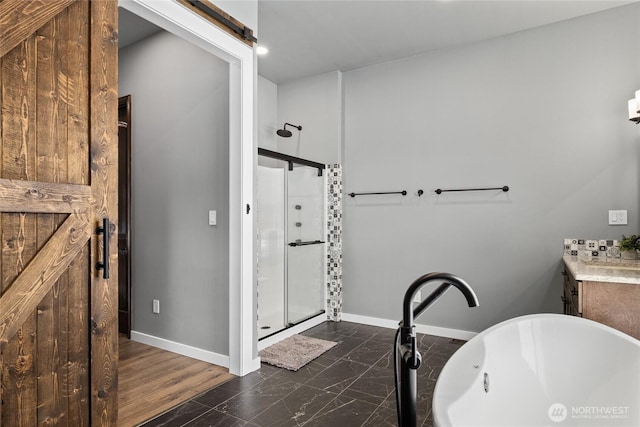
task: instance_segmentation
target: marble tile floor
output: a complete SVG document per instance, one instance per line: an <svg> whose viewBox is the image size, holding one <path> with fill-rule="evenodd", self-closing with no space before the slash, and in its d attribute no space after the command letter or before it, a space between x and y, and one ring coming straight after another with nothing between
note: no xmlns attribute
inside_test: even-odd
<svg viewBox="0 0 640 427"><path fill-rule="evenodd" d="M338 345L296 372L289 371L265 364L257 371L243 377L237 377L200 395L144 424L143 427L176 426L196 427L231 426L267 427L274 426L293 426L380 427L397 425L394 388L393 351L394 330L347 322L326 322L302 333L306 335L338 342ZM418 426L432 427L431 401L437 377L449 358L465 341L419 334L419 346L423 361L418 373Z"/></svg>

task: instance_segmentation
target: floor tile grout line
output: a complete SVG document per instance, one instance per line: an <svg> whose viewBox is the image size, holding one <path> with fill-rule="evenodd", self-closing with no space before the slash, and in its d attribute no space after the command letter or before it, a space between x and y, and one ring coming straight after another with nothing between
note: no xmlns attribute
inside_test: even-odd
<svg viewBox="0 0 640 427"><path fill-rule="evenodd" d="M184 427L193 422L199 418L205 415L210 413L216 409L210 408L209 410L193 418L180 426L180 427Z"/></svg>
<svg viewBox="0 0 640 427"><path fill-rule="evenodd" d="M244 392L244 390L243 390L232 395L226 399L212 406L199 402L195 400L196 398L190 399L197 403L202 405L211 409L215 409L218 406L226 402L231 399L235 398L236 397ZM208 392L209 392L216 389L217 388L214 388L207 391ZM256 385L263 383L261 382L257 384ZM202 396L201 394L199 397Z"/></svg>
<svg viewBox="0 0 640 427"><path fill-rule="evenodd" d="M394 379L394 389L382 399L381 403L376 406L376 408L367 418L360 426L364 426L376 413L380 409L387 409L382 406L387 400L390 396L395 394L395 389L396 385ZM363 376L368 372L376 367L379 362L383 359L389 357L387 353L376 360L358 379L359 379ZM382 341L374 339L377 334L374 334L364 341L362 345L372 341L378 343L382 343ZM390 352L397 351L395 347L395 342L390 345ZM348 390L357 380L357 379L341 392L341 394ZM364 392L361 393L374 397L380 397L378 396L374 396ZM359 400L361 399L354 398L354 400ZM347 355L352 353L352 352L348 353ZM381 367L376 369L382 369ZM362 402L369 403L367 401ZM429 350L434 343L433 344L429 348Z"/></svg>
<svg viewBox="0 0 640 427"><path fill-rule="evenodd" d="M218 387L211 389L204 393L198 396L191 399L189 400L191 400L206 407L213 409L217 406L237 396L242 393L242 391L235 394L234 394L228 398L218 403L214 406L211 406L207 404L205 404L196 400L197 399L201 397L205 394L212 391L213 390L217 389Z"/></svg>
<svg viewBox="0 0 640 427"><path fill-rule="evenodd" d="M258 424L253 421L254 420L262 414L267 411L286 398L296 392L299 388L303 386L305 384L298 383L294 381L285 381L288 382L294 383L300 386L296 388L280 398L267 407L252 418L248 420L245 419L237 416L237 418L239 418L245 421L256 424Z"/></svg>
<svg viewBox="0 0 640 427"><path fill-rule="evenodd" d="M250 420L215 410L216 407L244 393L272 380L278 375L279 371L266 371L266 375L260 377L259 382L246 389L240 385L239 391L228 389L227 390L235 393L213 407L195 400L218 386L206 391L182 404L186 404L191 401L209 410L188 421L186 425L205 415L215 411L224 416L250 423L254 423L254 419L290 395L303 386L322 392L332 393L333 395L329 402L319 409L300 425L306 425L315 419L328 408L330 404L350 390L369 396L368 393L353 389L354 384L374 369L389 370L389 363L383 363L384 366L376 366L385 359L389 359L389 351L384 353L372 363L355 360L358 358L348 359L367 346L378 346L388 340L383 339L381 332L375 330L367 331L347 324L347 329L343 331L337 330L318 330L317 334L324 335L323 339L331 339L336 340L349 339L350 344L358 344L346 353L336 358L329 357L324 361L329 364L325 366L320 365L317 373L301 381L289 378L281 379L275 381L286 381L297 384L296 388L278 399ZM364 370L337 393L322 389L309 384L312 379L318 377L325 371L341 362L367 366ZM459 345L451 346L450 341L436 338L421 350L425 355L435 350L435 363L431 367L433 372L442 370L442 363L437 363L442 358L444 363L464 342ZM363 422L365 424L370 421L376 412L392 410L388 401L395 391L391 391L379 404L353 397L345 396L350 400L349 404L357 401L375 408ZM432 413L432 408L426 413L426 417L421 425L427 427L427 421ZM223 389L233 378L221 385ZM432 380L436 380L429 373L428 377ZM390 346L391 353L396 346ZM174 409L182 405L177 405Z"/></svg>
<svg viewBox="0 0 640 427"><path fill-rule="evenodd" d="M315 375L309 378L304 382L300 382L290 379L285 379L284 382L295 383L299 386L271 404L252 418L248 420L244 418L230 414L228 414L244 421L256 424L253 420L254 420L262 414L270 409L283 400L297 391L300 387L305 386L309 388L323 392L328 392L327 390L321 389L307 384L308 381L325 371L327 369L339 362L342 359L337 359L322 370ZM266 379L262 381L251 387L252 389L265 382ZM267 379L275 377L278 373L276 370L275 373L267 377ZM215 406L217 406L231 399L231 397L223 402ZM244 392L244 390L234 396L235 397ZM283 370L285 368L278 368Z"/></svg>
<svg viewBox="0 0 640 427"><path fill-rule="evenodd" d="M149 419L143 421L137 424L136 423L136 427L141 427L163 416L168 413L173 411L189 403L194 403L203 407L211 409L208 405L204 405L199 402L194 401L194 397L188 400L180 403L176 405Z"/></svg>
<svg viewBox="0 0 640 427"><path fill-rule="evenodd" d="M257 383L253 385L247 390L242 389L242 390L236 393L212 407L211 406L202 404L203 406L208 407L222 414L230 416L246 422L251 422L251 420L247 420L244 418L228 413L217 410L216 408L232 399L233 399L244 393L245 393L266 382L270 378L274 376L278 372L276 371L275 373L267 376ZM207 392L203 393L204 394L211 391L217 389L216 388L208 390ZM207 411L208 414L211 411ZM240 376L236 378L241 378ZM229 391L234 391L233 389ZM199 401L195 403L200 403ZM188 421L190 422L194 420Z"/></svg>
<svg viewBox="0 0 640 427"><path fill-rule="evenodd" d="M295 382L298 384L323 392L330 392L327 390L318 388L307 384L311 379L315 378L322 373L342 360L341 358L337 358L331 363L323 369L316 374L309 378L304 382L300 383L293 380L290 382ZM298 390L295 389L278 400L255 416L250 420L242 420L249 422L253 422L253 420L259 416L296 391ZM306 421L302 425L311 420L320 410L324 409L325 405L316 412ZM337 393L331 401L338 397ZM278 374L277 373L270 376L270 378ZM283 367L279 369L284 369Z"/></svg>
<svg viewBox="0 0 640 427"><path fill-rule="evenodd" d="M386 355L381 357L374 363L370 364L368 368L359 376L355 379L346 387L339 393L334 398L321 408L303 424L303 426L314 419L317 415L321 412L334 401L337 399L357 381L361 378L368 372L375 367L375 366L382 358L387 357ZM344 355L337 359L334 364L341 360L348 362L362 364L367 365L353 360L345 359L349 354L351 354L366 343L373 340L371 339L376 335L373 335L366 339L359 345ZM384 402L387 399L385 398L376 408L370 415L367 419L368 420ZM362 401L362 402L370 404L370 402ZM352 398L355 401L360 399ZM391 350L393 351L393 347Z"/></svg>
<svg viewBox="0 0 640 427"><path fill-rule="evenodd" d="M303 426L312 420L322 411L334 401L340 397L345 391L359 379L367 372L373 368L373 365L370 365L366 370L355 379L339 393L330 401L319 410L304 423ZM347 362L358 363L350 360L345 360L341 358L337 360L342 360ZM355 398L349 398L355 400L360 400ZM365 401L361 401L365 403L370 403ZM355 348L357 349L359 347L359 346ZM351 352L347 353L348 354ZM347 355L343 356L344 357Z"/></svg>
<svg viewBox="0 0 640 427"><path fill-rule="evenodd" d="M390 395L394 393L395 389L394 391L390 392L376 408L370 415L361 425L361 427L367 424L367 423L375 414L378 410L379 409L385 409L381 407L387 399L388 399Z"/></svg>
<svg viewBox="0 0 640 427"><path fill-rule="evenodd" d="M352 382L352 383L339 393L337 393L335 397L328 402L311 416L303 425L304 425L308 422L314 419L316 415L317 415L322 411L334 401L339 398L350 385L357 380L357 379ZM328 390L324 390L322 391L326 391ZM354 398L354 400L358 400L356 399Z"/></svg>

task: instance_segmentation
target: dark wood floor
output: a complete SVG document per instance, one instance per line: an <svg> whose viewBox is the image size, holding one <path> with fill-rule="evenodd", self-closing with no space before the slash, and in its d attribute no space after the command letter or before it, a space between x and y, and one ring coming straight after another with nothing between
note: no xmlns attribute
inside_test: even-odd
<svg viewBox="0 0 640 427"><path fill-rule="evenodd" d="M121 334L119 341L119 398L118 427L134 427L204 392L233 378L226 368L221 367L129 340Z"/></svg>
<svg viewBox="0 0 640 427"><path fill-rule="evenodd" d="M373 427L396 426L393 363L394 330L373 327L346 322L335 323L326 322L302 334L338 342L338 345L298 371L293 372L263 364L260 370L243 377L238 377L192 399L180 406L145 424L144 427L175 426L201 427L218 426L334 426L347 427L368 426ZM465 342L421 334L419 347L423 357L422 365L419 370L418 426L432 427L431 402L437 377L447 360Z"/></svg>

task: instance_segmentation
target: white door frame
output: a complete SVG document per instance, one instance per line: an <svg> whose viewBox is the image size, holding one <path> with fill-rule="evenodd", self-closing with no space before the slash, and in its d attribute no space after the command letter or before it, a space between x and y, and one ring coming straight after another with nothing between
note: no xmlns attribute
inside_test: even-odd
<svg viewBox="0 0 640 427"><path fill-rule="evenodd" d="M254 169L256 147L254 135L254 100L256 73L256 62L253 49L176 2L167 0L119 0L119 6L141 17L211 53L229 64L230 83L229 122L229 209L230 226L229 239L229 373L242 376L259 368L260 360L257 356L257 346L255 341L254 282L255 273L253 195ZM247 206L251 208L248 213Z"/></svg>

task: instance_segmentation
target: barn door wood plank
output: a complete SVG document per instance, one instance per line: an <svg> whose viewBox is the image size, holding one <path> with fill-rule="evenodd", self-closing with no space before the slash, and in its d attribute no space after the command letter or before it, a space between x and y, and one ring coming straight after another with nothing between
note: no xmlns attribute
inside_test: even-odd
<svg viewBox="0 0 640 427"><path fill-rule="evenodd" d="M90 3L85 1L79 1L69 8L70 31L73 36L68 39L69 64L68 69L68 113L69 117L68 128L68 153L82 153L82 155L69 157L68 162L69 184L86 185L90 184L89 157L89 65L89 13Z"/></svg>
<svg viewBox="0 0 640 427"><path fill-rule="evenodd" d="M0 351L3 351L6 344L20 328L23 321L36 309L38 304L43 298L77 255L82 249L91 236L89 220L86 216L71 215L24 269L11 286L0 299Z"/></svg>
<svg viewBox="0 0 640 427"><path fill-rule="evenodd" d="M36 97L37 101L36 114L37 118L36 129L36 173L38 181L55 183L66 182L68 153L66 144L67 98L66 40L69 35L66 9L36 31L37 44ZM67 410L61 387L66 381L66 371L63 367L67 356L67 336L62 333L66 326L66 296L68 283L66 268L37 305L37 358L35 362L38 381L37 385L38 425L61 425L68 424L66 418ZM57 214L38 213L36 242L39 249L49 240L65 217Z"/></svg>
<svg viewBox="0 0 640 427"><path fill-rule="evenodd" d="M89 2L79 1L68 8L71 35L68 39L68 83L67 87L68 99L68 147L67 151L71 154L68 159L68 183L83 186L89 184L89 79L88 75L89 53L88 49L89 31ZM68 296L68 315L67 334L69 338L69 346L67 368L68 383L66 393L68 404L68 426L83 427L90 425L90 397L91 389L89 381L90 366L89 361L89 285L70 286ZM69 267L68 275L70 283L86 284L90 275L89 268L89 244L87 243Z"/></svg>
<svg viewBox="0 0 640 427"><path fill-rule="evenodd" d="M4 426L3 425L3 406L4 408L3 392L4 356L2 352L0 352L0 427ZM2 96L2 90L3 77L2 79L3 71L3 60L0 55L0 127L2 124L2 116L1 112L3 111ZM0 256L0 298L3 293L2 271L2 256ZM0 215L0 236L4 235L3 234L2 227L1 214ZM3 140L3 136L0 130L0 147L2 147ZM2 161L0 161L0 178L2 175Z"/></svg>
<svg viewBox="0 0 640 427"><path fill-rule="evenodd" d="M37 42L34 34L20 43L12 50L2 57L2 131L3 135L2 158L2 177L12 179L35 180L35 161L36 157L35 142L36 114L36 61ZM36 313L33 309L25 318L20 327L14 334L14 338L9 344L4 344L2 381L3 397L3 426L24 425L35 425L37 421L37 379L34 365L37 339L36 322ZM4 296L14 280L31 260L36 251L36 220L34 214L2 214L2 292Z"/></svg>
<svg viewBox="0 0 640 427"><path fill-rule="evenodd" d="M109 0L71 4L73 0L0 0L0 70L1 92L0 173L0 183L0 208L21 213L1 213L2 253L0 264L3 281L0 287L0 377L3 403L0 407L0 427L49 424L116 426L117 415L117 239L111 241L111 280L101 279L91 267L100 257L99 244L91 236L98 221L107 216L117 225L117 1ZM26 189L24 182L12 193L6 184L13 180L34 183L41 187ZM69 244L69 253L53 249L57 238ZM62 225L57 211L73 211ZM91 184L91 193L87 196L86 186ZM15 305L18 298L28 303ZM4 198L3 190L13 195ZM59 10L63 16L54 19Z"/></svg>
<svg viewBox="0 0 640 427"><path fill-rule="evenodd" d="M20 43L75 1L76 0L3 0L0 4L0 58L14 48Z"/></svg>
<svg viewBox="0 0 640 427"><path fill-rule="evenodd" d="M60 213L84 212L88 210L92 200L90 186L86 185L69 184L5 179L0 178L0 212Z"/></svg>
<svg viewBox="0 0 640 427"><path fill-rule="evenodd" d="M118 87L117 83L117 2L109 1L91 2L90 57L91 165L91 184L95 206L93 222L97 223L107 216L115 226L109 233L116 236L118 187L117 182L118 153L117 124ZM93 425L108 426L115 426L117 421L117 405L118 379L117 375L118 355L118 320L117 316L118 300L117 288L118 284L117 239L111 238L109 263L112 275L108 281L94 272L91 274L92 284L91 315L91 340L92 356L91 367L92 389L91 419ZM93 247L92 254L100 253L99 248Z"/></svg>

